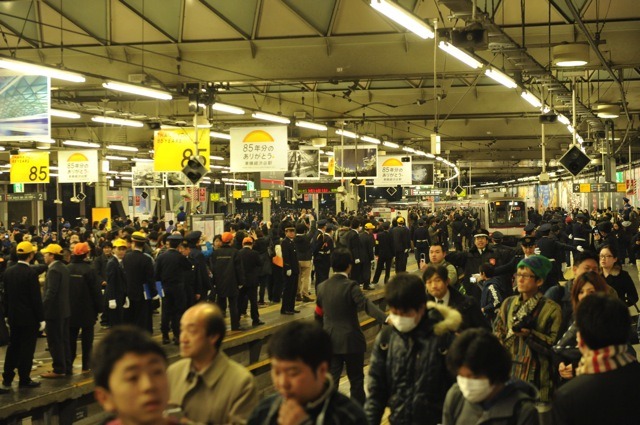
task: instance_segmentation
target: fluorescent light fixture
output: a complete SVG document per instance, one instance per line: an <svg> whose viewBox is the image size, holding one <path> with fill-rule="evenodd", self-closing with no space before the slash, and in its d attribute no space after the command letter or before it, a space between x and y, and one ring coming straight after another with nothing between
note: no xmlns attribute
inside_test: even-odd
<svg viewBox="0 0 640 425"><path fill-rule="evenodd" d="M241 108L221 103L217 102L211 105L211 108L218 111L223 112L240 115L245 114L245 111Z"/></svg>
<svg viewBox="0 0 640 425"><path fill-rule="evenodd" d="M467 53L460 49L445 41L439 41L439 48L443 50L462 62L475 69L481 68L483 65L482 63L471 56Z"/></svg>
<svg viewBox="0 0 640 425"><path fill-rule="evenodd" d="M521 92L521 97L526 100L529 104L536 108L540 108L542 105L541 101L536 96L529 92L525 90Z"/></svg>
<svg viewBox="0 0 640 425"><path fill-rule="evenodd" d="M503 181L502 183L507 184L511 183L515 183L516 180L505 180L507 181Z"/></svg>
<svg viewBox="0 0 640 425"><path fill-rule="evenodd" d="M358 135L356 133L345 130L338 129L336 132L337 135L341 135L344 137L356 139L358 138Z"/></svg>
<svg viewBox="0 0 640 425"><path fill-rule="evenodd" d="M5 147L1 146L0 147L0 151L5 151Z"/></svg>
<svg viewBox="0 0 640 425"><path fill-rule="evenodd" d="M327 126L325 125L312 122L304 121L296 121L296 126L321 131L327 131Z"/></svg>
<svg viewBox="0 0 640 425"><path fill-rule="evenodd" d="M436 160L441 162L445 160L445 159L439 156L436 156L435 158Z"/></svg>
<svg viewBox="0 0 640 425"><path fill-rule="evenodd" d="M359 139L365 142L379 145L381 142L379 139L368 136L360 136Z"/></svg>
<svg viewBox="0 0 640 425"><path fill-rule="evenodd" d="M216 138L220 139L231 140L231 136L228 134L219 132L211 131L210 134L210 138Z"/></svg>
<svg viewBox="0 0 640 425"><path fill-rule="evenodd" d="M253 118L284 124L288 124L290 123L290 119L279 115L275 115L262 112L254 112L252 115Z"/></svg>
<svg viewBox="0 0 640 425"><path fill-rule="evenodd" d="M565 125L569 125L570 124L570 120L565 116L561 114L559 114L558 117L558 121Z"/></svg>
<svg viewBox="0 0 640 425"><path fill-rule="evenodd" d="M0 68L9 69L23 74L32 75L40 75L63 80L80 83L86 81L86 78L81 74L63 70L57 68L34 64L26 62L5 58L0 58Z"/></svg>
<svg viewBox="0 0 640 425"><path fill-rule="evenodd" d="M210 156L209 158L212 160L224 160L224 158L219 156Z"/></svg>
<svg viewBox="0 0 640 425"><path fill-rule="evenodd" d="M108 149L121 151L134 152L138 152L139 149L136 147L127 146L123 145L107 145L106 148Z"/></svg>
<svg viewBox="0 0 640 425"><path fill-rule="evenodd" d="M210 165L210 169L223 169L226 167L219 165Z"/></svg>
<svg viewBox="0 0 640 425"><path fill-rule="evenodd" d="M120 161L125 161L129 160L129 158L121 156L111 155L107 155L106 154L105 159L109 160Z"/></svg>
<svg viewBox="0 0 640 425"><path fill-rule="evenodd" d="M91 148L101 148L100 144L92 142L81 141L71 140L66 140L62 142L63 145L70 146L82 147Z"/></svg>
<svg viewBox="0 0 640 425"><path fill-rule="evenodd" d="M147 87L129 84L113 81L108 81L102 84L102 86L107 89L133 94L149 97L162 100L171 100L172 96L169 92L162 90L155 89Z"/></svg>
<svg viewBox="0 0 640 425"><path fill-rule="evenodd" d="M370 5L375 9L397 23L416 34L423 39L432 38L436 38L433 30L429 25L394 2L387 0L371 0Z"/></svg>
<svg viewBox="0 0 640 425"><path fill-rule="evenodd" d="M332 151L327 151L325 152L327 156L334 156L334 152Z"/></svg>
<svg viewBox="0 0 640 425"><path fill-rule="evenodd" d="M618 118L620 115L620 106L613 104L601 104L597 106L597 116L600 118L607 119Z"/></svg>
<svg viewBox="0 0 640 425"><path fill-rule="evenodd" d="M416 153L416 150L410 147L406 147L406 146L402 148L403 151L411 153Z"/></svg>
<svg viewBox="0 0 640 425"><path fill-rule="evenodd" d="M50 115L53 116L64 118L74 119L78 119L82 117L79 113L61 110L53 109L50 110Z"/></svg>
<svg viewBox="0 0 640 425"><path fill-rule="evenodd" d="M572 67L583 66L587 64L589 60L589 53L590 49L587 44L568 43L555 46L552 48L553 64L562 67Z"/></svg>
<svg viewBox="0 0 640 425"><path fill-rule="evenodd" d="M95 116L90 119L95 122L125 126L136 127L140 128L144 126L144 123L140 121L131 120L109 117Z"/></svg>
<svg viewBox="0 0 640 425"><path fill-rule="evenodd" d="M571 133L573 134L575 130L574 129L572 125L567 125L567 130Z"/></svg>
<svg viewBox="0 0 640 425"><path fill-rule="evenodd" d="M153 163L154 161L153 159L145 158L135 158L135 157L131 160L137 163Z"/></svg>
<svg viewBox="0 0 640 425"><path fill-rule="evenodd" d="M485 71L485 75L508 88L516 88L517 86L514 80L505 74L499 71L494 68L490 68Z"/></svg>
<svg viewBox="0 0 640 425"><path fill-rule="evenodd" d="M399 148L399 145L395 143L386 141L382 142L382 145L391 148Z"/></svg>

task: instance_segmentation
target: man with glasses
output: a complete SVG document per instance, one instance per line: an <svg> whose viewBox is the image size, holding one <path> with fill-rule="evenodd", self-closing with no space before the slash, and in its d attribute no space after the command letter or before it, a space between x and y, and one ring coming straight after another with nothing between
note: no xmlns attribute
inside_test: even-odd
<svg viewBox="0 0 640 425"><path fill-rule="evenodd" d="M550 374L550 356L552 344L556 342L562 319L560 306L542 295L540 288L552 268L551 261L542 255L532 255L518 262L516 277L518 295L507 298L502 304L496 319L494 332L512 355L513 361L511 377L524 380L537 387L540 391L540 400L545 403L550 401L553 383Z"/></svg>

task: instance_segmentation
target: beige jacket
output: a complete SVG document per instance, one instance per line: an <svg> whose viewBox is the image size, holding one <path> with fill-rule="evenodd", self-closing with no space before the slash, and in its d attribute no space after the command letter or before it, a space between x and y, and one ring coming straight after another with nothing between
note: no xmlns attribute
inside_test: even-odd
<svg viewBox="0 0 640 425"><path fill-rule="evenodd" d="M171 365L168 370L168 375L171 392L170 404L181 406L186 418L196 423L213 424L244 424L247 420L258 401L258 393L253 375L245 367L227 357L223 352L219 352L210 366L199 375L191 372L191 359L182 359Z"/></svg>

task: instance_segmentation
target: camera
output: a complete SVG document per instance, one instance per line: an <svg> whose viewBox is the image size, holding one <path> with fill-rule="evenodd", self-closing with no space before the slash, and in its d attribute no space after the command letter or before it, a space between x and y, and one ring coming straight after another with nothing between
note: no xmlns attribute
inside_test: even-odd
<svg viewBox="0 0 640 425"><path fill-rule="evenodd" d="M469 279L470 282L475 284L476 282L477 284L477 278L475 276L471 276Z"/></svg>
<svg viewBox="0 0 640 425"><path fill-rule="evenodd" d="M535 319L532 317L528 315L529 316L526 316L520 321L512 326L512 329L514 333L518 333L522 332L523 329L534 329L535 327Z"/></svg>

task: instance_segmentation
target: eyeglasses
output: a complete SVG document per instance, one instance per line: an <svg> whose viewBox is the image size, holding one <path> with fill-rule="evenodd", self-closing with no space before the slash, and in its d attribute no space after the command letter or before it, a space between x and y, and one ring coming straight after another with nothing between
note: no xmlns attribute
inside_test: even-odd
<svg viewBox="0 0 640 425"><path fill-rule="evenodd" d="M530 274L516 273L516 277L518 278L522 278L527 279L534 278L537 276Z"/></svg>
<svg viewBox="0 0 640 425"><path fill-rule="evenodd" d="M600 255L599 258L601 259L605 259L614 258L613 255Z"/></svg>

